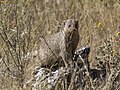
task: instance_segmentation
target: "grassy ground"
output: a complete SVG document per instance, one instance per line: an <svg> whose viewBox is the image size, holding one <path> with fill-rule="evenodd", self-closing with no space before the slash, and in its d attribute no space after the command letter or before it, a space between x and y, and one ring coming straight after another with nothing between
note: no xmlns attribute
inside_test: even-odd
<svg viewBox="0 0 120 90"><path fill-rule="evenodd" d="M25 68L27 67L29 63L23 62L22 58L27 52L32 51L35 47L35 43L41 35L42 36L50 35L57 32L58 32L58 28L61 22L69 18L74 18L79 20L79 25L80 41L78 47L82 47L88 45L91 47L91 51L89 60L90 60L92 69L93 68L99 65L99 61L103 61L107 68L109 74L110 72L111 74L111 69L115 69L119 72L120 64L120 1L118 0L0 0L0 36L1 34L0 41L0 79L0 89L3 90L20 90L18 89L20 85L16 81L22 82L26 78L25 71L29 71L29 70ZM116 84L115 89L115 90L119 90L117 85L120 85L120 84ZM34 65L33 67L31 66L34 70Z"/></svg>

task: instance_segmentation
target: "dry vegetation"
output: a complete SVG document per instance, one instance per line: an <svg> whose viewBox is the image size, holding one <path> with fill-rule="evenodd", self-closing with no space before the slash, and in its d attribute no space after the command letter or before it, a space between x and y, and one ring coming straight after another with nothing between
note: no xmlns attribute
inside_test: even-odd
<svg viewBox="0 0 120 90"><path fill-rule="evenodd" d="M66 19L70 18L74 18L79 20L79 24L80 42L78 47L82 47L88 45L91 47L91 51L89 59L91 68L100 67L101 67L99 63L101 61L102 61L106 68L107 74L107 78L106 83L103 89L106 90L120 90L120 1L118 0L0 0L0 55L0 90L23 90L19 88L22 87L26 79L32 76L32 75L28 73L33 70L35 67L36 63L35 62L29 63L31 62L26 62L23 57L29 52L33 51L36 47L36 41L40 40L39 39L39 37L53 34L54 33L58 32L58 28L61 22Z"/></svg>

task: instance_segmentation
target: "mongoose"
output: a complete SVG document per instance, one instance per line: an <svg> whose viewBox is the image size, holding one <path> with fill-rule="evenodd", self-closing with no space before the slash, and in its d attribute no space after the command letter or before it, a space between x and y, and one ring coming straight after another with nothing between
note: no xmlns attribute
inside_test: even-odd
<svg viewBox="0 0 120 90"><path fill-rule="evenodd" d="M68 60L72 60L73 54L79 42L79 38L78 25L78 20L72 19L67 19L69 20L65 20L62 25L62 29L57 33L48 37L46 37L40 38L40 42L39 47L38 54L40 61L41 66L50 66L56 62L57 60L61 60L61 58L64 62L65 66L67 66Z"/></svg>

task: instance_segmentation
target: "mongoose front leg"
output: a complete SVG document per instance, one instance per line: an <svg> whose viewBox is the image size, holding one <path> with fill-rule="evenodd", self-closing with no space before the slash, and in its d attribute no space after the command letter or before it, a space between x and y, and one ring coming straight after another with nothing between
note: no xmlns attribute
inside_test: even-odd
<svg viewBox="0 0 120 90"><path fill-rule="evenodd" d="M68 63L66 59L67 56L65 51L63 52L61 52L60 55L62 58L61 58L63 61L66 68L68 67Z"/></svg>

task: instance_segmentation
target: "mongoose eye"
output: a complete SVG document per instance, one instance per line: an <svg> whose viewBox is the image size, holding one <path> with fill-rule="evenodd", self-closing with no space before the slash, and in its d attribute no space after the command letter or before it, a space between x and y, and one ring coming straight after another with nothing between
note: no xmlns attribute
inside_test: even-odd
<svg viewBox="0 0 120 90"><path fill-rule="evenodd" d="M72 27L70 26L72 25L68 25L68 28Z"/></svg>

